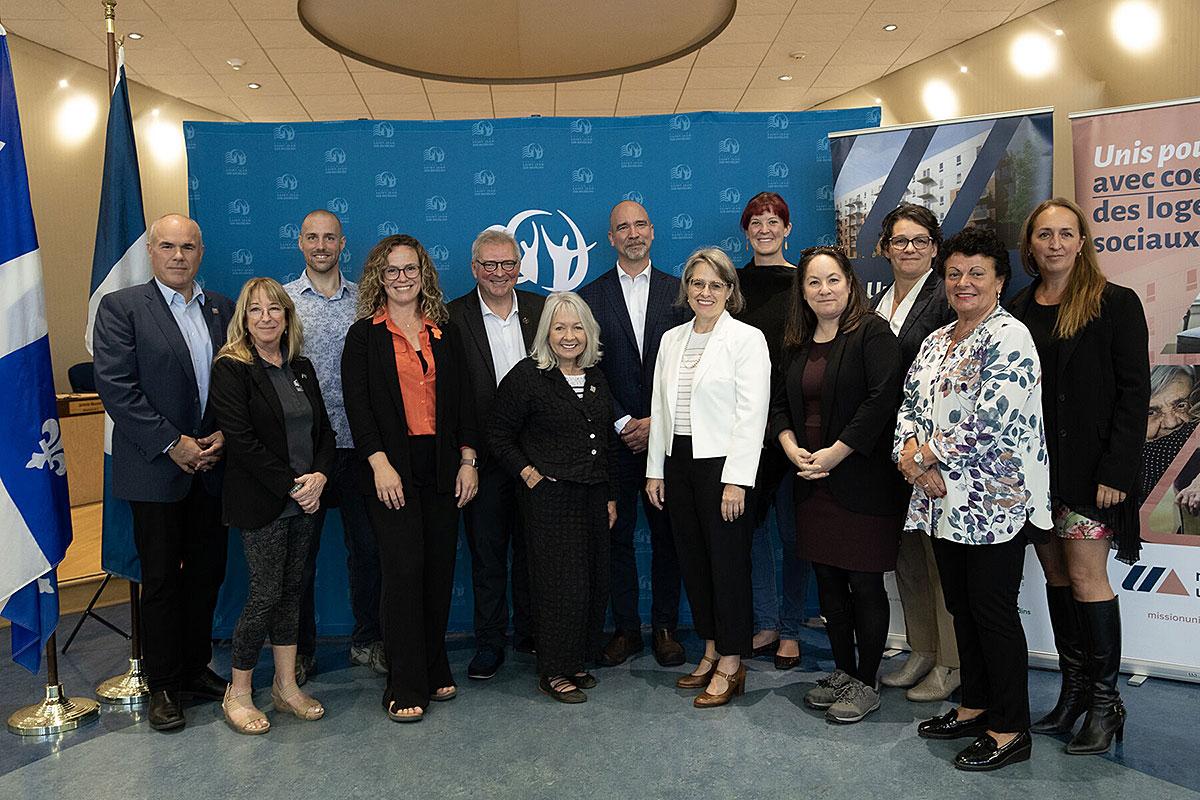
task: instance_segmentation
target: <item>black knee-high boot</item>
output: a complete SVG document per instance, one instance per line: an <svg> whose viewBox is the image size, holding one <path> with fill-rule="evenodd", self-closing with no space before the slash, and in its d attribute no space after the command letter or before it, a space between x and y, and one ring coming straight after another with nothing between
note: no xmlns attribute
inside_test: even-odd
<svg viewBox="0 0 1200 800"><path fill-rule="evenodd" d="M1081 715L1087 710L1089 703L1089 681L1078 612L1071 588L1047 585L1046 590L1048 609L1060 665L1061 683L1060 693L1056 704L1052 710L1032 725L1029 731L1042 734L1060 734L1070 732Z"/></svg>
<svg viewBox="0 0 1200 800"><path fill-rule="evenodd" d="M1116 688L1121 660L1121 634L1119 600L1115 597L1109 601L1077 603L1088 652L1087 665L1091 687L1091 701L1083 725L1067 746L1066 751L1071 754L1099 754L1109 751L1114 735L1118 742L1122 741L1126 711Z"/></svg>

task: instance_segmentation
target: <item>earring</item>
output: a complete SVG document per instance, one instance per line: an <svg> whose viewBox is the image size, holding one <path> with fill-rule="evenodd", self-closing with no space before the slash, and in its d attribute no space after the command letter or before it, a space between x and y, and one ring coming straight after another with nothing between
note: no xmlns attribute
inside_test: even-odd
<svg viewBox="0 0 1200 800"><path fill-rule="evenodd" d="M787 250L788 246L787 238L785 237L783 248L785 252Z"/></svg>

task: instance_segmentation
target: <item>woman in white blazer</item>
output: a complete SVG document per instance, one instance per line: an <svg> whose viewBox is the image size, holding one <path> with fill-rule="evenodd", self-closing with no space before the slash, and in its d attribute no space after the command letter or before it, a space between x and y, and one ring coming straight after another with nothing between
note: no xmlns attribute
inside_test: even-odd
<svg viewBox="0 0 1200 800"><path fill-rule="evenodd" d="M652 504L668 510L696 632L706 640L706 652L694 671L677 679L678 688L705 689L693 702L697 708L723 705L744 691L745 671L740 658L751 656L753 624L750 551L754 520L745 514L760 459L769 408L771 362L765 338L758 329L731 317L745 305L735 269L727 256L715 247L695 251L686 262L678 303L688 303L696 318L667 332L662 338L655 370L647 460L647 493Z"/></svg>

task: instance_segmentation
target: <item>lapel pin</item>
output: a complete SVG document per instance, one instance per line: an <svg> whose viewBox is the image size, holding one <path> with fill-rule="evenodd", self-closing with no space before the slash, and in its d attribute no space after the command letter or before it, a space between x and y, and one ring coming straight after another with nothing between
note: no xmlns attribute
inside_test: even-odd
<svg viewBox="0 0 1200 800"><path fill-rule="evenodd" d="M595 385L593 385L589 387L590 392L591 392L595 393L597 390Z"/></svg>
<svg viewBox="0 0 1200 800"><path fill-rule="evenodd" d="M211 310L213 315L215 316L219 316L219 310L218 308L214 306Z"/></svg>

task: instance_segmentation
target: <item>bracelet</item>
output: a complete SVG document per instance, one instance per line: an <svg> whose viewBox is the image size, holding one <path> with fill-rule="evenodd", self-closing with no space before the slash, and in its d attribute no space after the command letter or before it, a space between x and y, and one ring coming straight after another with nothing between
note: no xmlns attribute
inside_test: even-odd
<svg viewBox="0 0 1200 800"><path fill-rule="evenodd" d="M462 458L460 461L460 466L469 466L478 469L478 458Z"/></svg>

